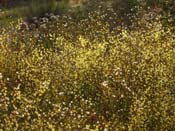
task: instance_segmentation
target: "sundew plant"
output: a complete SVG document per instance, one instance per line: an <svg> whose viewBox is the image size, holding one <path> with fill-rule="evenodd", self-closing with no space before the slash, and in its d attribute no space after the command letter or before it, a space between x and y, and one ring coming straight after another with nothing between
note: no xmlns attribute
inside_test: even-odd
<svg viewBox="0 0 175 131"><path fill-rule="evenodd" d="M12 23L9 27L1 29L0 36L0 131L174 131L175 129L175 37L173 27L168 25L162 24L161 17L157 15L155 19L147 20L136 14L131 20L131 25L122 25L116 13L111 8L104 11L97 11L89 12L86 18L78 20L71 16L67 15L60 16L59 21L53 21L48 23L45 28L40 28L25 30L20 30L20 20L17 25Z"/></svg>

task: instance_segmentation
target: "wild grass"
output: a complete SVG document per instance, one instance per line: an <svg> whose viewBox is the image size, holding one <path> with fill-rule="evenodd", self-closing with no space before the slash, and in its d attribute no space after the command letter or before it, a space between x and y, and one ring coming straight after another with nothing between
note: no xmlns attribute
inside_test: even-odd
<svg viewBox="0 0 175 131"><path fill-rule="evenodd" d="M20 31L20 23L16 25L12 23L8 28L1 29L0 38L0 129L9 131L14 130L71 130L88 130L92 131L101 130L112 130L110 131L120 130L136 131L143 130L175 130L175 102L174 104L175 97L174 93L175 89L175 37L170 26L163 26L158 18L154 20L148 21L140 17L136 17L133 21L132 30L124 26L119 26L117 22L118 18L117 14L111 9L107 12L89 12L88 17L79 21L75 20L71 17L66 15L60 17L60 20L48 24L46 28L41 28L34 30Z"/></svg>

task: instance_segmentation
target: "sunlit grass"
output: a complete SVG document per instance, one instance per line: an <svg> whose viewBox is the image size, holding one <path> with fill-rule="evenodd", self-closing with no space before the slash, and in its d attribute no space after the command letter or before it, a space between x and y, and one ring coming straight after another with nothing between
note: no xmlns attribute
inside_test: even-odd
<svg viewBox="0 0 175 131"><path fill-rule="evenodd" d="M117 23L118 17L116 13L110 8L108 12L102 11L89 12L87 17L78 21L67 15L60 16L59 21L54 21L47 24L47 28L39 28L35 30L20 31L21 18L16 24L12 23L5 29L0 31L0 105L0 129L5 130L64 130L68 131L77 130L109 130L113 131L118 130L140 131L145 130L174 130L175 116L175 97L174 93L175 87L175 37L172 31L173 27L169 26L164 27L158 18L149 22L142 17L134 16L133 21L132 30L126 26Z"/></svg>

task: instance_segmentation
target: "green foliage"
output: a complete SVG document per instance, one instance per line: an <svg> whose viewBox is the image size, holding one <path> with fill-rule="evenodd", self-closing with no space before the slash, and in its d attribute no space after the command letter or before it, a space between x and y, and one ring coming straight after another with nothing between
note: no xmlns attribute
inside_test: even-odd
<svg viewBox="0 0 175 131"><path fill-rule="evenodd" d="M140 2L137 0L116 0L116 2L115 0L113 5L114 7L122 16L132 12L135 11L137 6L139 6Z"/></svg>
<svg viewBox="0 0 175 131"><path fill-rule="evenodd" d="M45 13L62 13L68 10L69 7L68 2L69 1L58 1L54 0L50 1L46 0L33 0L33 1L29 3L29 8L27 12L28 12L28 15L29 17L34 16L39 16L44 14Z"/></svg>
<svg viewBox="0 0 175 131"><path fill-rule="evenodd" d="M0 129L9 131L14 130L90 130L128 130L132 131L145 130L175 130L175 106L174 102L175 98L175 41L175 37L172 32L172 27L164 27L158 20L148 22L142 19L136 19L133 24L135 28L130 30L123 26L117 26L118 17L111 9L108 13L102 12L90 12L87 18L79 21L75 20L68 16L60 16L60 20L47 25L47 28L40 28L36 30L20 31L20 25L13 24L8 28L0 30L0 99ZM109 16L113 17L108 22Z"/></svg>

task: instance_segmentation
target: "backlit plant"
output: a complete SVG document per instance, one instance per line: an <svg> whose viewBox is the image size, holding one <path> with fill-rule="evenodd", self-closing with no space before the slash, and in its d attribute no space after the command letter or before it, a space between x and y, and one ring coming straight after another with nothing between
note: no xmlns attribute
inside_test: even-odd
<svg viewBox="0 0 175 131"><path fill-rule="evenodd" d="M140 18L134 18L138 21L134 21L132 30L117 23L118 19L117 14L111 9L107 12L90 12L88 17L79 21L75 20L70 16L61 16L59 21L46 24L48 28L41 28L34 30L19 31L18 25L13 24L7 29L1 29L0 42L0 129L9 131L14 130L71 130L112 130L128 130L132 131L145 130L175 130L175 102L175 91L175 37L172 31L171 27L164 27L159 20L151 21L148 22ZM109 23L107 19L110 19Z"/></svg>

